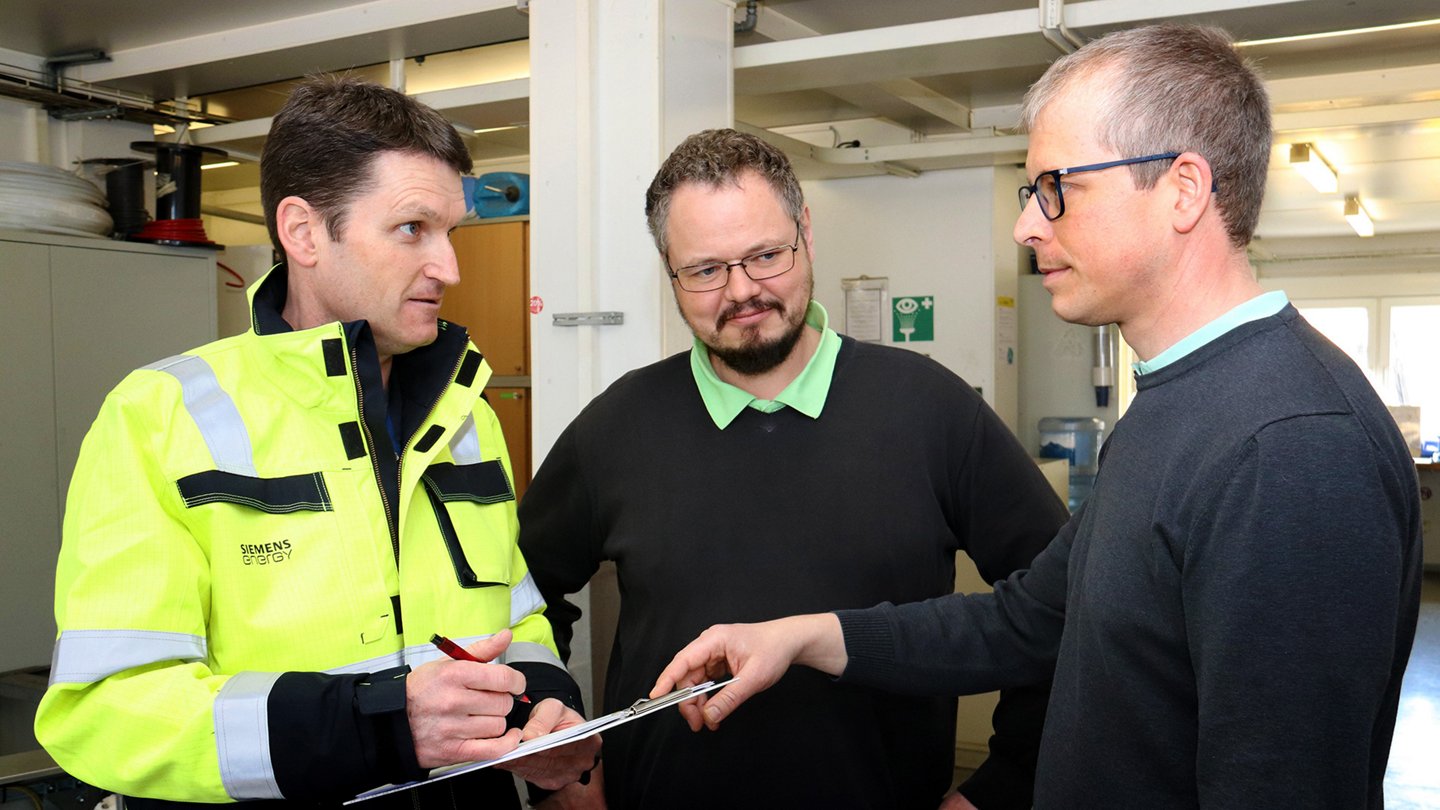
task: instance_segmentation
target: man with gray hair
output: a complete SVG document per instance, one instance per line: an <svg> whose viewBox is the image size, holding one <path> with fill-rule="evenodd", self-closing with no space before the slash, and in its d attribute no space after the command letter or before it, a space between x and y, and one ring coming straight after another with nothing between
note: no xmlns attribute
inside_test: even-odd
<svg viewBox="0 0 1440 810"><path fill-rule="evenodd" d="M592 402L558 438L520 505L521 543L564 654L580 611L563 599L586 584L604 559L616 562L622 602L605 688L604 710L622 708L643 696L669 657L700 630L718 621L758 621L801 611L928 598L952 592L956 552L963 549L992 583L1027 565L1065 519L1064 507L1008 429L964 380L920 354L837 335L812 295L815 241L801 189L784 154L759 138L728 129L693 134L664 162L647 192L647 217L682 315L696 336L691 350L628 374ZM954 697L898 697L797 670L728 734L695 737L677 712L606 733L603 783L610 806L628 808L934 808L953 780L956 707ZM989 758L960 791L978 808L1028 808L1046 695L1044 684L1001 695ZM1042 667L1016 686L1049 679Z"/></svg>
<svg viewBox="0 0 1440 810"><path fill-rule="evenodd" d="M1302 318L1281 292L1263 293L1245 255L1258 217L1271 141L1269 109L1263 83L1221 30L1167 24L1111 34L1058 61L1027 95L1023 115L1031 138L1015 239L1034 250L1058 315L1088 325L1116 323L1137 354L1137 397L1106 443L1094 492L1028 571L997 585L995 593L794 617L758 625L714 627L678 655L656 684L660 691L728 668L738 681L684 712L692 724L714 726L796 662L859 684L918 694L981 691L1055 670L1036 784L1036 807L1383 807L1383 781L1402 679L1417 623L1421 547L1418 487L1412 460L1395 424L1360 370Z"/></svg>

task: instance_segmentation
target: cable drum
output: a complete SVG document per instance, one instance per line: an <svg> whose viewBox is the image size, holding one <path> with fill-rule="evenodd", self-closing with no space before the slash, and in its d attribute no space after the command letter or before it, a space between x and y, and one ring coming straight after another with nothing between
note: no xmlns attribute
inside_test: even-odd
<svg viewBox="0 0 1440 810"><path fill-rule="evenodd" d="M105 208L106 198L95 185L66 171L41 164L0 161L0 227L74 236L105 236L111 231L113 220Z"/></svg>

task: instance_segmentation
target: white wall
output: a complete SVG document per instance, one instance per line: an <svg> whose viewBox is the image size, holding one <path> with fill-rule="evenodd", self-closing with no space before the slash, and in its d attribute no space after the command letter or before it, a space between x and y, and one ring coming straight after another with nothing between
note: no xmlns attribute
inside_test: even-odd
<svg viewBox="0 0 1440 810"><path fill-rule="evenodd" d="M37 116L42 118L44 114L40 108L32 104L4 99L0 99L0 133L4 133L4 137L0 137L0 161L15 162L39 162L39 151Z"/></svg>
<svg viewBox="0 0 1440 810"><path fill-rule="evenodd" d="M993 247L991 198L995 172L991 167L927 172L914 179L885 176L809 181L802 184L811 213L815 245L815 298L830 312L832 328L844 332L844 302L841 279L863 275L888 277L891 297L925 295L935 297L935 340L906 346L930 356L982 390L985 399L993 405L995 388L995 252ZM884 328L888 343L890 324L887 312Z"/></svg>
<svg viewBox="0 0 1440 810"><path fill-rule="evenodd" d="M1431 296L1440 294L1440 266L1433 272L1370 274L1260 277L1259 284L1267 290L1284 290L1291 300L1306 299L1404 296Z"/></svg>

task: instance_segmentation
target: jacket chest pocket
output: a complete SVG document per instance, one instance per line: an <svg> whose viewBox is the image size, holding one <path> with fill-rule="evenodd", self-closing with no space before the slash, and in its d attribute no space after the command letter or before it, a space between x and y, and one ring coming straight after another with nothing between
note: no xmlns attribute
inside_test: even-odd
<svg viewBox="0 0 1440 810"><path fill-rule="evenodd" d="M339 537L332 500L323 475L319 472L272 478L254 477L212 470L184 477L176 483L196 536L210 538L210 564L213 572L269 568L268 576L282 576L288 572L309 574L312 567L325 567L319 558L331 555Z"/></svg>
<svg viewBox="0 0 1440 810"><path fill-rule="evenodd" d="M434 510L439 530L458 582L462 588L508 587L510 578L510 548L512 544L514 489L501 462L495 459L473 464L438 463L429 467L422 477L422 484Z"/></svg>
<svg viewBox="0 0 1440 810"><path fill-rule="evenodd" d="M216 656L239 660L264 659L265 648L300 649L305 636L320 628L353 627L357 619L354 599L335 599L335 595L363 592L345 545L326 478L319 472L269 478L248 476L212 470L187 476L176 482L193 536L208 539L211 643Z"/></svg>

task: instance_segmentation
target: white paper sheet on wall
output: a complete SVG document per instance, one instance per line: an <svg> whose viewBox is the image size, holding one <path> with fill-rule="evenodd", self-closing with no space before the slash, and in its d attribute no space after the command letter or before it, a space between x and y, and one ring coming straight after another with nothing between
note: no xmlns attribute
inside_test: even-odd
<svg viewBox="0 0 1440 810"><path fill-rule="evenodd" d="M884 328L889 307L888 300L888 278L863 276L856 278L841 279L845 300L845 320L842 332L858 340L872 342L884 342Z"/></svg>

